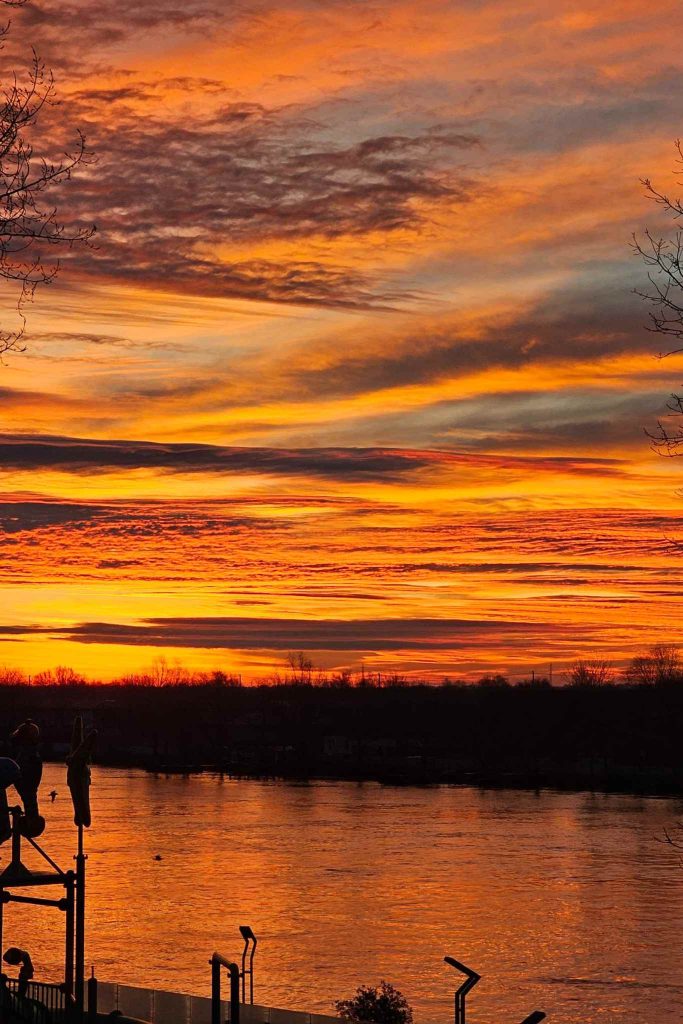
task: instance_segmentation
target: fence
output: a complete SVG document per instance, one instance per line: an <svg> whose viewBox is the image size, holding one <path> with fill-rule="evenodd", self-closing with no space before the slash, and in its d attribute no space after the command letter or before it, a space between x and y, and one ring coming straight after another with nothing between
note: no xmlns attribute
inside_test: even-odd
<svg viewBox="0 0 683 1024"><path fill-rule="evenodd" d="M98 982L98 1012L107 1014L119 1010L123 1015L137 1018L155 1024L211 1024L211 998L123 985L116 983ZM240 1008L240 1024L340 1024L337 1017L286 1009L241 1003ZM221 1021L230 1022L230 1001L223 1001L221 1005Z"/></svg>
<svg viewBox="0 0 683 1024"><path fill-rule="evenodd" d="M67 1020L74 1003L73 998L66 995L62 985L27 981L24 995L20 997L21 985L17 979L12 979L2 976L0 985L6 992L0 991L0 1004L12 1008L13 1015L18 1018L24 1018L29 1021L41 1020L48 1024ZM36 1014L36 1006L40 1007L42 1016ZM5 1002L8 998L12 1002Z"/></svg>

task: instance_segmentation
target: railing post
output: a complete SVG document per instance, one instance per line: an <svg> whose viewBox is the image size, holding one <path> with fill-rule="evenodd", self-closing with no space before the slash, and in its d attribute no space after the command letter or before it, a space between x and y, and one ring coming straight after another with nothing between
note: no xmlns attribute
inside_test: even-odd
<svg viewBox="0 0 683 1024"><path fill-rule="evenodd" d="M230 1018L231 1024L240 1024L240 970L238 965L228 960L219 953L214 952L211 958L211 1024L224 1024L221 1020L221 968L224 967L230 973Z"/></svg>
<svg viewBox="0 0 683 1024"><path fill-rule="evenodd" d="M230 980L230 1012L231 1024L240 1024L240 994L239 987L240 983L239 972L239 967L235 964L229 964Z"/></svg>
<svg viewBox="0 0 683 1024"><path fill-rule="evenodd" d="M98 993L98 984L93 969L87 983L88 1003L88 1020L91 1024L95 1024L97 1017Z"/></svg>
<svg viewBox="0 0 683 1024"><path fill-rule="evenodd" d="M220 974L221 966L216 954L211 957L211 1024L221 1024L221 1014L220 1010L221 1006L221 983Z"/></svg>

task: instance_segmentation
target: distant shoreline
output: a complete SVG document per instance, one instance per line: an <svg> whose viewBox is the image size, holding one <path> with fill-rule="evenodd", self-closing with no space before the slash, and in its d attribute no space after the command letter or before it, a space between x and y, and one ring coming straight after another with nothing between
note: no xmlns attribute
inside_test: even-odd
<svg viewBox="0 0 683 1024"><path fill-rule="evenodd" d="M374 783L382 786L418 789L445 786L493 790L528 791L579 792L664 798L683 797L683 781L665 778L653 779L652 773L643 772L640 776L590 778L573 773L563 775L555 773L534 777L507 773L498 775L470 772L455 776L431 774L428 769L417 771L408 766L404 772L330 772L329 768L304 773L293 770L287 772L240 770L233 765L209 764L172 765L151 763L141 760L119 758L115 760L96 760L97 767L110 768L136 769L164 777L218 774L236 780L270 780L301 783L329 782ZM50 756L45 758L46 763L59 763L61 758Z"/></svg>
<svg viewBox="0 0 683 1024"><path fill-rule="evenodd" d="M660 796L683 796L683 683L669 686L653 686L497 687L318 687L299 685L261 687L205 686L0 686L0 716L8 733L28 716L40 726L44 758L59 761L65 756L75 713L99 733L94 761L105 766L138 767L162 774L192 773L204 769L236 777L368 781L397 786L452 785L505 789L550 789Z"/></svg>

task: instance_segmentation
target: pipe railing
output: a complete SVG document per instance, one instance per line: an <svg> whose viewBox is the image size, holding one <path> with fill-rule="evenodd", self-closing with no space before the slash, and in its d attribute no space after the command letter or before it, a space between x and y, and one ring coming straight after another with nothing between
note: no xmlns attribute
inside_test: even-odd
<svg viewBox="0 0 683 1024"><path fill-rule="evenodd" d="M222 969L226 969L230 976L230 1024L239 1024L240 1016L240 969L238 965L215 951L210 959L211 967L211 1024L224 1024L221 1020L221 977Z"/></svg>

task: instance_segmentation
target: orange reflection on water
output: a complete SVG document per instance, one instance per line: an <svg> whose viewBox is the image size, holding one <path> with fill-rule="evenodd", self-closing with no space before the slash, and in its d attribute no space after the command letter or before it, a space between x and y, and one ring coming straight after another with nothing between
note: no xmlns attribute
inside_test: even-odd
<svg viewBox="0 0 683 1024"><path fill-rule="evenodd" d="M441 961L444 954L453 955L479 970L484 978L468 1001L474 1020L519 1020L537 1006L556 1024L629 1024L638 1019L677 1019L683 991L678 942L683 919L683 877L676 859L653 838L682 813L680 801L582 794L494 792L455 788L398 788L342 783L293 784L202 776L163 778L135 771L95 769L93 790L94 824L88 836L88 963L94 963L100 979L207 995L209 987L208 957L215 947L234 958L242 951L237 925L250 923L260 940L256 963L256 1002L331 1013L334 1000L351 993L358 984L388 979L403 991L415 1009L418 1024L442 1024L450 1019L453 976ZM54 910L11 906L7 912L5 941L29 947L41 976L58 976L62 921ZM46 847L68 866L74 841L62 766L46 768L44 791L58 789L57 803L47 806Z"/></svg>

